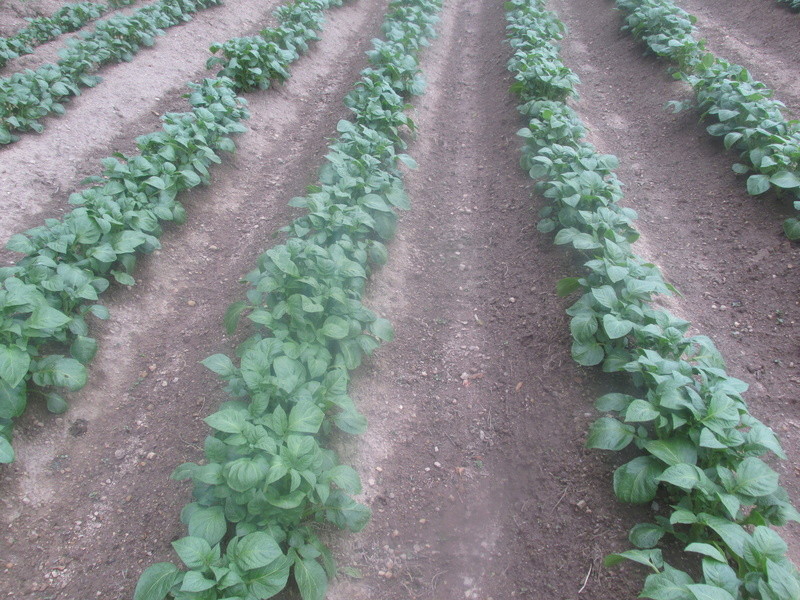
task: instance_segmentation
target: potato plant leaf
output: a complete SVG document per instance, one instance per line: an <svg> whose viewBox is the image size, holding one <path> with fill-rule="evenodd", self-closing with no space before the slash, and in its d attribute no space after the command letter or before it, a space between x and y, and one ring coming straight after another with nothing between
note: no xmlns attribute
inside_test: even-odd
<svg viewBox="0 0 800 600"><path fill-rule="evenodd" d="M658 486L658 478L663 472L663 465L653 457L642 456L634 459L616 469L613 476L614 491L618 498L624 502L639 504L653 500Z"/></svg>
<svg viewBox="0 0 800 600"><path fill-rule="evenodd" d="M590 429L589 435L586 444L587 448L592 448L619 451L628 446L633 440L635 436L635 429L630 425L624 424L614 418L608 417L604 417L594 422Z"/></svg>
<svg viewBox="0 0 800 600"><path fill-rule="evenodd" d="M147 568L141 576L136 586L134 593L134 600L165 600L170 589L174 584L180 573L177 567L171 563L162 562L154 564Z"/></svg>
<svg viewBox="0 0 800 600"><path fill-rule="evenodd" d="M303 600L324 600L327 590L327 577L323 568L316 560L302 559L298 558L294 564L294 575L298 585L299 590Z"/></svg>

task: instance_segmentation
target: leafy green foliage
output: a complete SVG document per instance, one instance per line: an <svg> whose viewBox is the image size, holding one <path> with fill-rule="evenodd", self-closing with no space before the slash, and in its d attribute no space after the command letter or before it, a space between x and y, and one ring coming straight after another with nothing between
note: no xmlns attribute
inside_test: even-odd
<svg viewBox="0 0 800 600"><path fill-rule="evenodd" d="M165 114L161 131L142 136L136 141L140 154L133 156L118 154L103 160L103 174L87 180L95 185L69 198L78 207L61 219L49 219L45 225L11 237L8 248L26 255L15 267L0 268L0 314L8 320L0 331L0 435L4 440L0 453L0 462L11 462L14 453L4 447L10 441L14 418L23 413L27 399L27 382L76 390L86 382L85 366L97 351L96 341L88 336L90 315L103 319L109 316L106 308L94 303L112 282L134 286L133 271L138 253L148 253L158 248L163 222L183 223L186 213L177 198L177 193L210 182L210 165L221 162L220 153L236 150L230 136L246 130L239 122L248 116L244 100L235 96L241 85L224 76L190 85L188 99L194 110L186 113ZM278 28L261 32L281 47L291 47L305 52L309 40L317 38L313 27L319 27L322 7L338 3L307 0L310 4L294 3L275 11L284 21ZM369 352L392 331L373 316L375 332L350 342L347 353L350 361L360 361L360 351ZM364 428L362 416L347 411L336 418L337 425L351 433ZM370 240L359 245L376 262L386 253L382 243ZM54 392L45 392L48 408L57 413L66 410L66 401ZM49 348L55 343L69 348L71 358L57 355L39 357L39 347ZM273 45L262 47L266 61L287 58ZM388 201L396 204L406 202L403 192L393 188L387 194ZM208 365L222 376L221 366Z"/></svg>
<svg viewBox="0 0 800 600"><path fill-rule="evenodd" d="M96 341L89 336L90 315L106 319L108 310L95 303L113 280L126 285L135 283L131 275L138 253L158 249L162 221L183 221L184 211L176 197L179 192L210 181L209 165L220 162L219 151L234 149L229 136L244 130L240 122L248 113L226 79L208 79L199 84L190 84L192 112L164 115L162 131L140 137L136 142L141 154L134 156L117 155L103 160L104 174L94 178L95 185L71 196L70 202L78 207L60 219L48 219L44 225L12 237L7 248L25 255L15 266L0 268L0 435L10 440L13 419L25 409L28 383L78 390L86 383L86 365L97 351ZM58 413L67 408L62 397L48 395L48 407ZM42 354L44 347L49 353L59 346L69 350L69 358L59 354ZM0 460L10 459L9 453L1 453Z"/></svg>
<svg viewBox="0 0 800 600"><path fill-rule="evenodd" d="M703 42L694 38L694 18L669 0L617 0L616 5L627 13L624 27L645 43L654 54L677 63L680 77L693 87L698 105L704 116L715 120L706 130L712 135L722 138L726 149L734 149L739 152L741 161L733 165L733 170L740 174L755 173L747 177L746 185L749 195L760 195L770 190L795 198L800 198L800 123L786 119L783 114L784 104L773 98L773 91L764 84L755 80L745 68L705 52ZM800 239L800 228L796 227L797 219L792 217L783 224L788 239Z"/></svg>
<svg viewBox="0 0 800 600"><path fill-rule="evenodd" d="M63 114L65 110L64 103L74 96L80 95L80 87L94 87L101 79L93 73L103 65L132 60L142 46L153 46L156 36L162 34L164 29L190 20L196 11L219 4L222 0L159 0L154 3L138 9L130 16L117 15L96 24L94 31L69 40L57 63L43 65L34 70L28 69L0 80L0 144L12 143L18 139L17 131L43 131L40 119L52 113Z"/></svg>
<svg viewBox="0 0 800 600"><path fill-rule="evenodd" d="M563 103L564 91L533 83L523 91L515 82L523 103L519 108L530 124L519 133L525 141L521 165L538 181L537 188L551 203L543 211L539 230L555 233L555 244L570 245L586 259L584 276L560 281L559 294L582 293L569 310L574 359L583 366L601 365L604 371L629 373L635 395L612 393L598 399L597 408L606 414L591 426L587 446L616 451L633 445L643 453L617 468L613 479L615 494L626 503L648 503L658 496L668 508L667 515L658 515L653 523L638 524L629 535L637 549L610 556L607 565L628 559L648 566L655 572L648 577L641 597L674 599L800 598L800 577L786 555L786 545L770 527L800 518L778 481L778 474L760 457L769 452L784 457L774 432L749 414L742 395L748 386L727 374L722 357L708 337L687 335L690 324L653 305L654 295L673 292L656 267L641 260L630 247L638 236L631 223L636 214L619 206L620 185L615 176L616 158L599 154L593 146L581 140L584 130L577 115ZM508 66L514 73L539 60L561 68L560 59L538 49L561 38L562 30L540 0L514 0L506 3L512 47L527 47L534 56L522 60L515 54ZM692 19L662 9L665 3L658 0L621 0L617 3L636 10L636 17L627 21L628 26L659 49L661 44L673 48L668 38L649 33L647 18L657 19L673 34L691 32ZM685 545L686 551L702 555L702 582L666 564L655 546L667 533ZM788 171L775 180L783 186L795 185ZM541 39L528 41L534 31Z"/></svg>
<svg viewBox="0 0 800 600"><path fill-rule="evenodd" d="M394 338L392 326L360 303L370 269L386 261L384 241L391 237L396 220L395 208L408 208L398 163L413 164L411 158L398 152L405 147L400 133L411 128L404 97L419 90L420 74L416 53L432 30L440 4L437 0L394 0L383 28L389 43L375 40L370 66L344 103L354 112L354 120L338 123L339 138L331 144L318 181L306 195L290 202L308 212L285 228L288 240L264 252L245 279L250 285L245 302L236 302L224 320L229 331L245 318L255 330L237 349L238 362L220 353L202 362L222 378L231 399L204 420L213 430L205 442L205 461L178 466L172 477L193 480L193 500L180 515L190 534L173 544L187 571L155 565L144 572L139 585L147 591L136 600L267 598L279 592L292 575L303 600L322 600L337 569L330 553L317 536L317 525L326 523L352 531L361 531L370 517L370 509L352 498L362 490L359 476L352 468L338 464L335 454L322 446L335 427L352 435L363 432L367 423L347 394L349 374L384 341ZM279 11L279 16L291 20L301 13L317 13L330 3L322 0L299 0ZM247 39L241 44L217 48L272 51L269 45ZM239 84L261 87L243 71ZM320 19L307 16L297 22L315 24ZM224 69L238 69L230 59ZM273 39L273 34L262 32L262 39ZM249 56L250 65L262 61Z"/></svg>
<svg viewBox="0 0 800 600"><path fill-rule="evenodd" d="M0 68L6 65L8 61L23 55L32 53L34 47L51 40L62 34L75 31L83 27L87 23L98 18L114 7L110 4L104 5L88 2L65 4L50 16L44 16L28 19L29 24L10 37L6 38L0 38Z"/></svg>

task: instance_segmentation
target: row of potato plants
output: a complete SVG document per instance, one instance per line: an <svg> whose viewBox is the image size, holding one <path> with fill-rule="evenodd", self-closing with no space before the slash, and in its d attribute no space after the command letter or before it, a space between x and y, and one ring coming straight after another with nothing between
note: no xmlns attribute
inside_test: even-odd
<svg viewBox="0 0 800 600"><path fill-rule="evenodd" d="M704 41L694 38L696 19L668 0L616 0L616 5L626 13L624 28L646 44L647 48L659 57L671 60L678 66L676 76L691 84L698 105L704 116L715 120L706 130L712 135L722 137L725 148L738 150L741 162L734 163L733 169L737 174L749 174L746 184L748 193L755 196L770 190L794 198L794 208L800 212L800 122L786 119L781 111L786 106L773 97L774 91L755 79L745 68L706 51ZM800 239L800 219L792 216L784 221L784 232L790 240ZM671 102L672 109L679 110L692 106L690 102Z"/></svg>
<svg viewBox="0 0 800 600"><path fill-rule="evenodd" d="M125 5L132 3L136 0L113 0L107 4L101 4L90 2L68 3L49 16L41 16L29 19L29 24L17 31L14 35L0 39L0 68L4 67L9 61L24 55L33 53L36 46L52 40L65 33L77 31L89 22L97 19L106 13Z"/></svg>
<svg viewBox="0 0 800 600"><path fill-rule="evenodd" d="M97 23L93 31L69 40L57 63L47 63L33 70L28 69L0 79L0 144L9 144L19 139L15 132L32 131L41 132L44 128L41 120L48 115L65 113L65 104L74 96L80 95L82 87L93 87L100 83L101 77L95 73L101 66L131 60L143 46L153 46L157 35L163 34L165 29L191 20L196 12L222 3L222 0L159 0L137 10L131 15L117 15Z"/></svg>
<svg viewBox="0 0 800 600"><path fill-rule="evenodd" d="M134 600L201 600L266 599L284 589L291 574L303 600L322 600L337 569L331 553L317 535L326 524L359 532L370 518L370 509L351 498L362 490L359 476L353 468L338 463L335 453L324 447L336 428L349 434L362 434L367 424L348 395L348 372L358 367L363 357L394 336L390 323L365 307L361 300L370 271L387 260L385 242L394 235L397 209L409 208L398 164L415 165L405 153L404 135L414 130L405 98L423 90L417 54L434 32L440 0L393 0L382 28L385 40L375 39L368 54L371 65L344 101L355 117L338 123L339 138L331 144L317 184L304 196L292 199L290 204L308 211L282 230L289 235L287 241L266 251L245 279L249 286L247 300L232 305L225 319L230 333L245 314L256 331L237 348L238 366L227 355L215 354L202 362L224 380L230 399L205 420L213 432L205 439L205 460L178 466L172 477L194 481L193 501L181 512L189 533L172 544L186 570L167 562L153 564L140 576Z"/></svg>
<svg viewBox="0 0 800 600"><path fill-rule="evenodd" d="M790 8L794 10L800 10L800 0L778 0L778 2L779 2L786 5Z"/></svg>
<svg viewBox="0 0 800 600"><path fill-rule="evenodd" d="M229 136L246 131L241 121L248 117L245 100L235 95L251 82L253 57L230 53L222 63L221 76L190 85L188 97L192 110L182 113L169 113L162 118L162 129L137 138L138 155L117 154L102 160L103 174L87 179L95 185L70 196L69 202L77 207L60 219L47 219L43 225L11 237L6 248L26 255L14 266L0 269L0 464L13 461L14 453L11 443L14 419L24 413L30 394L40 392L52 412L64 412L68 404L56 388L76 391L84 386L87 379L86 365L97 351L97 341L89 335L90 316L106 319L109 311L96 301L113 280L122 285L134 285L133 272L138 255L158 249L164 222L179 224L185 220L185 210L176 197L181 192L211 181L210 165L221 162L220 152L233 152L236 146ZM287 78L289 64L298 58L321 27L323 10L341 4L341 0L302 0L278 8L275 12L281 25L261 31L272 42L263 48L261 61L275 67L260 71L258 87L265 88L270 78Z"/></svg>
<svg viewBox="0 0 800 600"><path fill-rule="evenodd" d="M632 223L636 212L619 204L623 196L615 172L617 157L600 153L584 140L587 130L566 101L576 95L577 77L562 63L556 44L566 30L555 14L545 11L543 0L513 0L507 3L509 37L514 53L509 65L528 125L518 133L525 139L521 162L549 203L542 211L541 232L555 232L555 244L572 246L585 260L586 275L559 281L558 292L565 296L580 290L582 297L569 308L573 358L582 366L600 365L605 373L629 373L626 392L605 394L596 401L597 409L606 414L591 425L587 447L618 451L635 447L639 455L615 469L612 488L621 501L638 505L659 501L654 522L636 524L628 535L635 549L608 556L607 565L628 559L652 568L640 596L657 600L800 600L800 578L786 555L787 544L770 526L800 520L776 474L760 457L769 452L785 458L774 432L749 413L742 396L748 385L726 373L722 356L707 336L687 336L691 324L654 305L654 295L674 292L656 267L636 255L630 246L639 236ZM687 552L682 559L691 564L690 556L701 556L700 579L665 562L658 544L668 534Z"/></svg>

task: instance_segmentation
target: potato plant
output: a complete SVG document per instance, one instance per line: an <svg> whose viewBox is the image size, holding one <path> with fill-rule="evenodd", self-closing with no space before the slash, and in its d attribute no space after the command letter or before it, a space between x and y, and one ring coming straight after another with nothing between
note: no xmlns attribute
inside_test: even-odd
<svg viewBox="0 0 800 600"><path fill-rule="evenodd" d="M382 342L393 339L392 326L360 303L370 269L386 261L385 241L393 235L396 221L395 208L409 208L397 163L414 164L401 150L406 146L400 132L410 130L405 97L422 87L416 53L432 33L440 4L437 0L394 0L382 28L387 40L376 40L369 56L371 64L344 103L354 112L354 121L341 121L337 127L339 138L331 145L317 182L306 195L290 202L308 212L284 229L289 235L287 242L267 250L245 279L250 285L246 300L233 305L225 318L230 331L244 315L256 330L237 350L238 362L218 353L203 362L224 380L230 400L205 420L212 430L205 443L205 461L178 466L173 477L194 480L194 500L181 513L189 535L172 543L185 568L158 562L141 574L134 600L211 600L233 598L268 599L283 589L292 576L304 600L321 600L336 569L332 555L318 537L319 525L329 523L341 529L360 531L370 517L370 509L351 498L362 490L358 474L351 468L337 463L334 453L322 446L335 428L350 434L363 433L367 423L347 394L349 373ZM320 0L298 0L294 5L307 11L319 10Z"/></svg>
<svg viewBox="0 0 800 600"><path fill-rule="evenodd" d="M4 67L8 61L33 52L35 47L53 39L65 33L76 31L92 20L97 19L110 10L117 8L117 4L110 4L106 5L89 2L81 2L72 4L66 4L50 16L43 16L29 19L29 24L14 35L6 38L0 38L0 68Z"/></svg>
<svg viewBox="0 0 800 600"><path fill-rule="evenodd" d="M770 190L794 198L793 207L800 212L800 123L786 119L783 114L784 104L773 98L774 92L764 84L754 79L744 67L734 64L705 51L703 42L694 37L695 18L678 7L670 0L617 0L616 5L626 13L625 28L644 42L652 53L676 63L679 77L689 83L695 91L696 101L704 116L716 121L706 129L711 135L722 137L726 149L734 149L740 153L741 161L733 165L733 170L741 175L751 173L747 179L747 192L752 195L760 195ZM793 217L783 221L784 232L790 240L800 239L800 219ZM671 105L676 111L686 107L688 103L672 101Z"/></svg>
<svg viewBox="0 0 800 600"><path fill-rule="evenodd" d="M525 143L521 164L537 182L537 190L551 202L543 210L539 230L555 233L555 244L572 246L585 260L585 276L561 280L558 291L564 296L580 290L582 297L569 308L573 358L582 366L601 366L604 372L630 374L630 393L608 393L597 400L596 407L605 414L592 425L586 444L591 448L619 451L634 446L639 454L616 469L613 479L614 492L623 503L646 504L656 499L667 508L655 515L654 522L637 524L628 536L635 549L608 556L608 565L627 559L651 568L640 597L676 600L787 600L800 598L800 576L788 557L786 542L771 527L800 519L779 482L778 474L761 458L768 453L785 458L774 432L750 414L742 396L748 385L726 373L724 360L710 339L702 335L688 336L689 323L652 304L655 295L673 291L655 266L638 257L630 247L639 235L633 227L634 211L620 207L621 187L614 173L618 159L600 153L582 138L586 132L577 114L564 103L564 90L546 85L552 76L562 80L566 69L553 46L563 36L563 27L541 0L513 0L507 3L510 42L515 52L509 64L523 103L519 110L530 124L519 132ZM695 576L667 564L657 546L663 537L670 536L701 561ZM530 81L540 72L545 85Z"/></svg>
<svg viewBox="0 0 800 600"><path fill-rule="evenodd" d="M102 79L95 73L101 66L131 60L142 46L152 46L157 35L163 34L163 29L191 20L195 12L219 4L222 0L160 0L137 10L130 16L117 15L96 24L94 31L69 40L66 48L60 52L60 59L54 64L45 64L34 70L28 69L0 79L0 144L9 144L19 139L15 132L30 131L42 132L44 127L40 121L47 115L65 113L65 104L71 97L79 95L82 87L95 87Z"/></svg>
<svg viewBox="0 0 800 600"><path fill-rule="evenodd" d="M240 122L248 117L245 101L235 95L244 85L222 76L190 85L189 102L194 109L185 113L171 113L162 117L162 130L138 138L139 155L117 155L103 159L103 174L86 180L95 185L69 198L76 208L61 219L48 219L44 225L11 237L6 247L25 255L15 266L0 269L0 310L6 320L0 338L0 464L14 461L12 443L13 419L23 414L33 387L43 388L49 410L62 413L68 407L63 397L51 388L79 389L86 383L86 366L96 351L96 341L88 335L91 318L108 318L108 310L96 301L112 282L132 286L137 255L158 249L164 220L182 224L186 214L176 196L181 192L211 181L211 165L221 162L220 153L236 150L230 136L246 130ZM317 32L308 28L308 20L292 6L278 12L282 25L262 33L280 41L281 47L304 49ZM265 47L265 59L280 61L284 73L297 54L276 53L273 47ZM39 355L44 348L62 348L65 354ZM319 12L334 3L310 0Z"/></svg>

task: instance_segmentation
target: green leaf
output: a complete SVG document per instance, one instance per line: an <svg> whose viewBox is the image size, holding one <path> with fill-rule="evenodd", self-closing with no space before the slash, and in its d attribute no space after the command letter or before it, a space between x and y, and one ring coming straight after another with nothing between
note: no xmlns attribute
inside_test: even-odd
<svg viewBox="0 0 800 600"><path fill-rule="evenodd" d="M669 467L659 476L658 480L674 485L688 492L698 486L706 477L702 470L694 465L684 463L680 463Z"/></svg>
<svg viewBox="0 0 800 600"><path fill-rule="evenodd" d="M57 393L50 392L46 394L46 403L48 411L54 414L62 414L68 409L68 405L65 399Z"/></svg>
<svg viewBox="0 0 800 600"><path fill-rule="evenodd" d="M23 413L27 404L27 396L24 384L14 387L9 386L4 380L0 379L0 419L11 419L20 415Z"/></svg>
<svg viewBox="0 0 800 600"><path fill-rule="evenodd" d="M23 380L29 371L31 360L30 355L26 352L15 347L11 347L0 345L0 378L12 388L16 388Z"/></svg>
<svg viewBox="0 0 800 600"><path fill-rule="evenodd" d="M302 363L286 356L278 356L273 362L278 387L289 393L295 390L297 386L305 382L306 378L306 372Z"/></svg>
<svg viewBox="0 0 800 600"><path fill-rule="evenodd" d="M625 319L620 319L613 315L609 314L605 314L603 317L603 325L607 335L611 339L616 339L624 337L633 329L634 323Z"/></svg>
<svg viewBox="0 0 800 600"><path fill-rule="evenodd" d="M324 418L324 412L311 401L307 400L301 400L291 409L288 419L288 427L290 432L301 433L316 434L319 430Z"/></svg>
<svg viewBox="0 0 800 600"><path fill-rule="evenodd" d="M236 561L243 569L248 570L261 568L266 566L275 561L283 555L281 550L275 539L263 531L258 531L249 534L239 539L236 549Z"/></svg>
<svg viewBox="0 0 800 600"><path fill-rule="evenodd" d="M599 364L603 359L605 354L603 347L596 342L584 343L575 341L572 345L571 351L573 359L579 364L583 366L593 366Z"/></svg>
<svg viewBox="0 0 800 600"><path fill-rule="evenodd" d="M598 411L605 412L621 412L626 410L632 402L636 400L633 396L619 393L610 393L602 396L596 400L595 405Z"/></svg>
<svg viewBox="0 0 800 600"><path fill-rule="evenodd" d="M36 308L25 323L26 327L41 330L48 330L57 329L68 323L72 319L58 310L49 306L43 305Z"/></svg>
<svg viewBox="0 0 800 600"><path fill-rule="evenodd" d="M204 366L221 377L226 378L233 376L236 371L234 364L228 356L223 354L215 354L204 359L201 363Z"/></svg>
<svg viewBox="0 0 800 600"><path fill-rule="evenodd" d="M369 508L362 504L355 502L350 496L339 490L333 490L330 495L326 504L326 519L341 529L346 529L352 532L358 532L366 525L370 518L371 512Z"/></svg>
<svg viewBox="0 0 800 600"><path fill-rule="evenodd" d="M212 414L204 419L205 423L213 428L223 432L236 434L241 433L245 423L245 419L244 414L240 411L226 409Z"/></svg>
<svg viewBox="0 0 800 600"><path fill-rule="evenodd" d="M380 211L391 211L391 207L387 203L382 197L376 194L370 193L371 194L366 194L359 199L359 204L367 208Z"/></svg>
<svg viewBox="0 0 800 600"><path fill-rule="evenodd" d="M89 307L89 312L99 319L104 320L108 319L110 315L108 310L105 306L101 305L93 305Z"/></svg>
<svg viewBox="0 0 800 600"><path fill-rule="evenodd" d="M632 528L629 534L629 539L632 544L638 548L643 549L647 549L654 548L665 533L663 528L651 523L639 523Z"/></svg>
<svg viewBox="0 0 800 600"><path fill-rule="evenodd" d="M723 563L727 563L727 560L722 552L716 546L706 543L695 542L688 545L685 549L686 552L695 552L711 558Z"/></svg>
<svg viewBox="0 0 800 600"><path fill-rule="evenodd" d="M699 446L704 448L727 449L728 446L719 441L714 432L709 429L704 427L701 431L699 441Z"/></svg>
<svg viewBox="0 0 800 600"><path fill-rule="evenodd" d="M354 435L361 435L367 430L367 422L364 416L354 410L348 410L336 414L334 417L334 422L338 428L347 433Z"/></svg>
<svg viewBox="0 0 800 600"><path fill-rule="evenodd" d="M614 491L618 498L624 502L639 504L652 501L655 496L658 485L658 478L663 471L663 466L657 459L647 456L642 456L634 459L616 469L613 478Z"/></svg>
<svg viewBox="0 0 800 600"><path fill-rule="evenodd" d="M652 574L647 577L645 584L640 597L645 598L650 598L654 600L694 600L687 586L693 583L691 576L684 572L665 565L663 572Z"/></svg>
<svg viewBox="0 0 800 600"><path fill-rule="evenodd" d="M282 555L272 563L262 568L246 573L246 581L251 593L257 598L270 598L282 590L286 585L290 572L292 561L284 555Z"/></svg>
<svg viewBox="0 0 800 600"><path fill-rule="evenodd" d="M792 189L800 187L800 178L794 173L787 171L780 171L770 177L770 182L777 187L784 189Z"/></svg>
<svg viewBox="0 0 800 600"><path fill-rule="evenodd" d="M583 344L591 344L595 342L594 337L598 329L597 319L594 312L588 311L582 311L574 315L570 322L570 330L575 340Z"/></svg>
<svg viewBox="0 0 800 600"><path fill-rule="evenodd" d="M269 471L269 464L266 458L259 456L253 459L245 457L234 460L230 462L223 467L223 474L229 486L234 490L240 492L245 492L264 482Z"/></svg>
<svg viewBox="0 0 800 600"><path fill-rule="evenodd" d="M617 451L621 450L629 445L633 440L635 436L635 430L633 426L624 424L614 418L608 417L604 417L599 419L592 424L586 444L587 448L592 448Z"/></svg>
<svg viewBox="0 0 800 600"><path fill-rule="evenodd" d="M167 184L165 182L161 177L153 176L144 181L145 183L159 190L164 190L167 188Z"/></svg>
<svg viewBox="0 0 800 600"><path fill-rule="evenodd" d="M796 600L800 599L800 586L796 575L785 566L772 560L768 559L766 565L768 584L771 589L779 598L787 600Z"/></svg>
<svg viewBox="0 0 800 600"><path fill-rule="evenodd" d="M410 210L411 205L407 195L403 189L398 186L394 186L386 195L386 199L394 206L402 210Z"/></svg>
<svg viewBox="0 0 800 600"><path fill-rule="evenodd" d="M237 327L239 318L241 314L248 306L245 302L237 302L230 305L225 314L224 321L226 332L230 335L234 333Z"/></svg>
<svg viewBox="0 0 800 600"><path fill-rule="evenodd" d="M0 464L5 464L13 462L15 454L10 442L4 437L0 434Z"/></svg>
<svg viewBox="0 0 800 600"><path fill-rule="evenodd" d="M71 391L76 391L82 388L86 384L87 376L86 367L74 359L61 357L56 355L51 355L37 362L33 368L33 381L38 385L63 387Z"/></svg>
<svg viewBox="0 0 800 600"><path fill-rule="evenodd" d="M324 600L327 590L328 581L324 570L320 564L315 560L304 559L296 559L294 566L294 576L303 600Z"/></svg>
<svg viewBox="0 0 800 600"><path fill-rule="evenodd" d="M676 438L660 440L653 440L646 443L643 447L653 455L669 465L678 465L682 463L695 464L697 460L697 452L696 447L692 441L688 438L676 437Z"/></svg>
<svg viewBox="0 0 800 600"><path fill-rule="evenodd" d="M609 555L605 557L604 562L605 566L613 566L625 560L630 560L639 564L651 567L657 570L664 566L661 550L655 549L646 549L642 550L630 550L619 553Z"/></svg>
<svg viewBox="0 0 800 600"><path fill-rule="evenodd" d="M349 325L348 321L341 317L333 315L330 315L325 321L321 330L322 334L333 339L343 339L347 337L349 333Z"/></svg>
<svg viewBox="0 0 800 600"><path fill-rule="evenodd" d="M211 546L215 545L221 541L227 531L227 522L224 515L224 511L221 506L203 507L198 506L192 513L188 522L188 531L190 536L204 538Z"/></svg>
<svg viewBox="0 0 800 600"><path fill-rule="evenodd" d="M696 600L736 600L732 595L722 588L705 584L691 584L687 586Z"/></svg>
<svg viewBox="0 0 800 600"><path fill-rule="evenodd" d="M766 192L770 189L770 179L768 176L760 174L755 174L747 178L747 190L750 195L759 195Z"/></svg>
<svg viewBox="0 0 800 600"><path fill-rule="evenodd" d="M7 241L6 247L8 250L25 254L32 254L38 250L28 237L22 234L15 234Z"/></svg>
<svg viewBox="0 0 800 600"><path fill-rule="evenodd" d="M348 494L358 494L362 491L360 478L358 474L353 468L346 465L337 465L327 472L327 477L341 489Z"/></svg>
<svg viewBox="0 0 800 600"><path fill-rule="evenodd" d="M727 519L703 513L699 517L700 521L703 522L720 536L724 542L737 556L743 557L745 545L751 537L744 528L740 525Z"/></svg>
<svg viewBox="0 0 800 600"><path fill-rule="evenodd" d="M292 260L289 251L285 245L281 245L272 248L265 253L282 272L292 277L299 277L299 272L296 264Z"/></svg>
<svg viewBox="0 0 800 600"><path fill-rule="evenodd" d="M128 286L132 286L136 283L134 278L129 274L123 271L113 270L112 269L111 273L117 282L122 285Z"/></svg>
<svg viewBox="0 0 800 600"><path fill-rule="evenodd" d="M70 347L70 354L81 363L85 365L91 362L97 351L98 347L97 341L93 338L82 336L77 336Z"/></svg>
<svg viewBox="0 0 800 600"><path fill-rule="evenodd" d="M788 549L786 542L780 536L780 535L768 527L764 526L757 526L754 531L751 538L746 541L744 545L744 557L746 561L755 567L762 568L768 558L777 561L783 560Z"/></svg>
<svg viewBox="0 0 800 600"><path fill-rule="evenodd" d="M164 600L167 594L176 581L180 573L178 568L174 564L162 562L151 565L143 572L137 583L134 593L134 600Z"/></svg>
<svg viewBox="0 0 800 600"><path fill-rule="evenodd" d="M614 288L608 285L605 285L598 288L592 288L591 293L595 300L602 306L609 309L614 309L618 302L619 302Z"/></svg>
<svg viewBox="0 0 800 600"><path fill-rule="evenodd" d="M722 561L718 561L712 558L704 558L702 562L704 579L706 583L725 589L736 598L739 596L739 590L741 583L734 570L727 564L727 560Z"/></svg>
<svg viewBox="0 0 800 600"><path fill-rule="evenodd" d="M201 592L210 589L216 585L216 581L205 578L201 572L197 571L188 571L184 576L184 578L180 590L186 592Z"/></svg>
<svg viewBox="0 0 800 600"><path fill-rule="evenodd" d="M356 579L363 579L363 574L358 568L350 566L344 566L340 568L341 573L351 578Z"/></svg>
<svg viewBox="0 0 800 600"><path fill-rule="evenodd" d="M173 548L186 566L190 569L200 569L208 565L207 562L209 557L213 555L211 545L204 539L199 537L187 536L172 542Z"/></svg>
<svg viewBox="0 0 800 600"><path fill-rule="evenodd" d="M563 278L557 282L556 289L558 297L564 297L568 296L581 287L580 280L577 278Z"/></svg>
<svg viewBox="0 0 800 600"><path fill-rule="evenodd" d="M796 218L789 218L784 221L783 226L785 234L790 240L796 240L800 239L800 221Z"/></svg>
<svg viewBox="0 0 800 600"><path fill-rule="evenodd" d="M377 318L369 327L371 333L380 339L386 342L390 342L394 340L395 334L391 322L384 318Z"/></svg>
<svg viewBox="0 0 800 600"><path fill-rule="evenodd" d="M625 411L625 422L649 422L654 420L660 416L660 412L656 410L651 402L641 399L633 399Z"/></svg>
<svg viewBox="0 0 800 600"><path fill-rule="evenodd" d="M757 497L770 495L778 489L778 474L762 461L754 457L748 457L743 460L736 471L737 483L735 491L742 494Z"/></svg>

